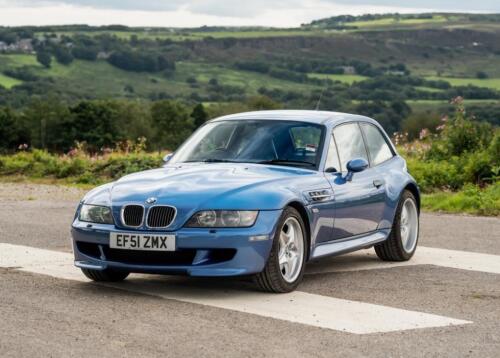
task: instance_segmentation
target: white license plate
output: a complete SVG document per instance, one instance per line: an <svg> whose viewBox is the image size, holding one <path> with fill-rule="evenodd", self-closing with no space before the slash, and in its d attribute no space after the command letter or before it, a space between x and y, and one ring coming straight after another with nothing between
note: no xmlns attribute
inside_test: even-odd
<svg viewBox="0 0 500 358"><path fill-rule="evenodd" d="M176 247L176 239L175 235L149 234L121 233L110 233L110 247L114 249L132 250L151 251L175 251Z"/></svg>

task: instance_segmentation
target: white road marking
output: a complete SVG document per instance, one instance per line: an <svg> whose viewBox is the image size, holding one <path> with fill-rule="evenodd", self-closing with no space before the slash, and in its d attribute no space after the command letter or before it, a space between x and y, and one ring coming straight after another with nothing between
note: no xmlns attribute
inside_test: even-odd
<svg viewBox="0 0 500 358"><path fill-rule="evenodd" d="M344 272L390 268L403 266L426 265L432 265L451 268L489 273L500 274L500 256L496 255L436 248L424 247L419 246L413 258L407 262L386 262L379 260L373 249L359 251L354 253L342 256L322 259L309 264L306 273L311 274L335 272Z"/></svg>
<svg viewBox="0 0 500 358"><path fill-rule="evenodd" d="M117 288L164 298L236 311L324 328L359 334L397 331L410 329L439 327L472 323L468 321L430 314L355 301L341 299L302 292L295 292L283 295L268 294L238 290L220 290L188 287L179 285L171 286L155 278L147 279L140 276L125 283L109 285ZM80 281L88 281L73 265L73 258L71 254L15 245L0 243L0 267L13 268L28 272L52 276L58 278Z"/></svg>

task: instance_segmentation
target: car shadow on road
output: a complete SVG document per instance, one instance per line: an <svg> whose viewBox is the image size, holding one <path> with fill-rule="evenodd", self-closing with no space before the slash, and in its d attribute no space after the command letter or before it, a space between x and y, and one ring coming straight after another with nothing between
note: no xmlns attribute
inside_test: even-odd
<svg viewBox="0 0 500 358"><path fill-rule="evenodd" d="M199 299L206 300L228 298L236 298L240 296L257 295L262 295L267 293L258 290L251 276L239 277L195 277L164 275L152 275L132 274L127 280L117 283L101 283L97 285L114 288L126 291L168 298L192 301ZM334 274L342 272L349 272L374 269L383 269L398 266L398 264L382 262L369 249L340 257L334 257L316 260L307 264L304 281L312 280L314 275L323 274Z"/></svg>

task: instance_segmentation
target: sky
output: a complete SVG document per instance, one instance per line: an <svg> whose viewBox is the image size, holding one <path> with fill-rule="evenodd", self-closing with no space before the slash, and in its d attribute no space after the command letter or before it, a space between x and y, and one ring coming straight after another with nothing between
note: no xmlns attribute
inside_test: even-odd
<svg viewBox="0 0 500 358"><path fill-rule="evenodd" d="M245 1L223 0L107 0L0 0L0 26L76 24L103 25L120 24L131 26L189 27L210 26L254 26L295 27L313 20L343 14L385 13L390 12L411 13L435 11L456 12L477 12L500 13L500 0L409 0L255 0Z"/></svg>

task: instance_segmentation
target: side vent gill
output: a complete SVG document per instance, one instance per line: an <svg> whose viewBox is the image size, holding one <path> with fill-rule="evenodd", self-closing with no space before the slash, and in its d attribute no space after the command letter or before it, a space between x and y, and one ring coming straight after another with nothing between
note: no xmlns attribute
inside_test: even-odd
<svg viewBox="0 0 500 358"><path fill-rule="evenodd" d="M309 201L312 202L322 202L331 200L333 198L333 194L332 190L328 189L318 189L320 190L316 190L308 191L306 195Z"/></svg>

